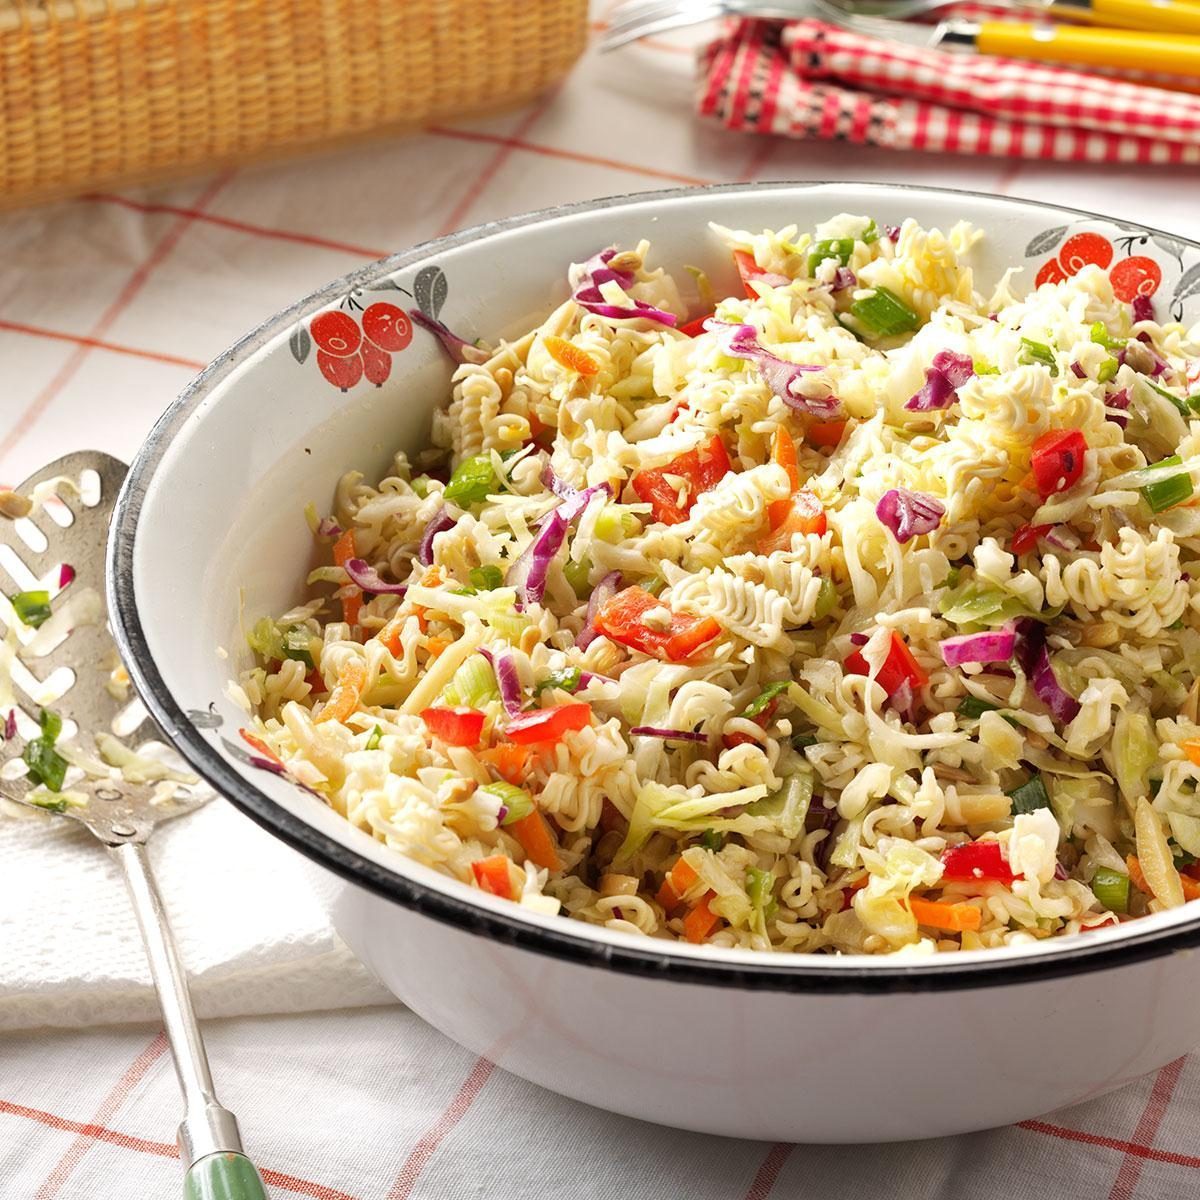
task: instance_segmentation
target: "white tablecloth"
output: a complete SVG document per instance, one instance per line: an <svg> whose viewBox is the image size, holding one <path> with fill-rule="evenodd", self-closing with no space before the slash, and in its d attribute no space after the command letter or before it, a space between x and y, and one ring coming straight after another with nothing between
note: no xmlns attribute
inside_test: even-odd
<svg viewBox="0 0 1200 1200"><path fill-rule="evenodd" d="M15 483L51 457L88 446L129 458L155 417L198 367L245 330L301 294L378 255L465 225L559 202L693 182L781 179L866 179L960 187L1097 209L1200 237L1192 180L1170 172L893 155L859 148L747 139L691 120L691 56L680 44L653 42L605 59L589 54L562 88L523 110L305 161L234 171L170 186L102 196L0 217L0 483ZM217 1080L275 1194L338 1200L517 1196L754 1198L945 1197L949 1200L1033 1195L1118 1200L1172 1200L1200 1193L1195 1131L1200 1123L1200 1060L1192 1056L1113 1096L1010 1129L920 1145L853 1149L770 1146L679 1134L603 1114L528 1086L452 1045L398 1006L279 1016L279 1009L305 1006L251 993L237 1011L277 1010L208 1023ZM172 1142L179 1109L168 1057L153 1024L13 1033L0 1039L0 1196L21 1200L173 1195L179 1184ZM237 970L237 950L222 941L221 923L186 920L194 884L185 862L164 873L163 886L184 927L186 955L199 970ZM11 892L0 939L0 984L32 971L30 942L17 939ZM99 1009L106 1021L148 1012L136 965L129 965L129 1006ZM345 987L322 1003L362 1003L370 984L347 965ZM304 909L311 945L337 952L330 934ZM0 896L14 831L0 823ZM870 1080L820 1080L812 1086L864 1088ZM242 818L226 812L204 818L238 831Z"/></svg>

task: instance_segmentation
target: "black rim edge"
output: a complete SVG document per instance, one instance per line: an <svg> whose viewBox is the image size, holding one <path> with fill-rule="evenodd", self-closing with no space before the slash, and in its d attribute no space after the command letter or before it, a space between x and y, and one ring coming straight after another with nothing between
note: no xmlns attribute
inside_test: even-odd
<svg viewBox="0 0 1200 1200"><path fill-rule="evenodd" d="M1128 965L1200 945L1200 917L1185 926L1134 933L1118 942L1080 943L1051 953L961 965L950 956L901 965L884 959L852 966L779 955L752 965L715 958L696 959L670 952L671 942L649 949L631 938L628 945L608 945L584 934L589 927L563 918L562 929L541 927L504 913L493 913L455 896L436 891L376 863L289 812L243 778L203 738L174 699L149 651L135 595L133 569L136 528L149 483L174 435L213 388L294 321L352 287L395 272L438 253L553 218L654 201L749 190L783 191L840 188L972 197L1016 208L1033 208L1116 225L1116 218L1070 207L947 188L851 181L778 182L765 185L721 184L625 194L546 209L479 225L364 265L284 309L241 338L203 370L163 412L137 453L119 498L109 537L107 582L109 606L117 643L144 703L189 763L223 796L255 822L321 866L349 882L435 920L530 951L577 964L684 983L798 993L866 993L968 989L982 985L1026 983ZM1200 251L1200 243L1169 233L1172 239ZM1140 224L1136 228L1151 235L1160 231Z"/></svg>

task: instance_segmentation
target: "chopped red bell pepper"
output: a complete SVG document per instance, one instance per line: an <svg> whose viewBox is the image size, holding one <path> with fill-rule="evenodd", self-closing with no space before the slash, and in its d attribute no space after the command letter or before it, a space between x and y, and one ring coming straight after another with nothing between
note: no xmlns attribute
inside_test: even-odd
<svg viewBox="0 0 1200 1200"><path fill-rule="evenodd" d="M1039 494L1044 498L1072 487L1082 475L1087 444L1080 430L1055 430L1042 435L1034 441L1031 453L1031 468Z"/></svg>
<svg viewBox="0 0 1200 1200"><path fill-rule="evenodd" d="M685 520L698 495L712 489L732 468L721 436L714 434L708 443L698 449L683 453L663 467L636 472L630 483L640 500L651 505L653 519L665 524L677 524ZM684 480L681 500L680 485L667 479L668 475Z"/></svg>
<svg viewBox="0 0 1200 1200"><path fill-rule="evenodd" d="M948 847L941 856L943 871L942 879L948 881L995 881L1009 886L1017 877L1004 857L999 843L992 841L978 841Z"/></svg>
<svg viewBox="0 0 1200 1200"><path fill-rule="evenodd" d="M738 250L733 252L733 258L743 285L747 298L754 300L759 299L759 294L752 286L753 281L771 273L758 266L753 254L747 251Z"/></svg>
<svg viewBox="0 0 1200 1200"><path fill-rule="evenodd" d="M875 679L890 697L894 696L907 682L914 690L928 683L928 676L918 663L903 638L893 630L889 651ZM870 669L862 653L856 650L844 660L845 674L870 675Z"/></svg>
<svg viewBox="0 0 1200 1200"><path fill-rule="evenodd" d="M643 624L642 618L649 610L665 606L658 598L639 587L629 587L612 596L601 608L594 625L600 632L614 641L666 661L683 661L720 635L722 627L713 619L672 612L669 626L665 631Z"/></svg>
<svg viewBox="0 0 1200 1200"><path fill-rule="evenodd" d="M809 423L805 432L805 440L811 447L836 448L840 443L844 435L847 424L846 420L820 421L813 420Z"/></svg>
<svg viewBox="0 0 1200 1200"><path fill-rule="evenodd" d="M486 715L481 711L465 707L432 707L422 711L420 715L430 733L450 745L472 747L479 745Z"/></svg>
<svg viewBox="0 0 1200 1200"><path fill-rule="evenodd" d="M712 312L704 314L685 324L680 327L680 332L691 338L697 337L705 332L704 327L705 322L713 318L715 314Z"/></svg>
<svg viewBox="0 0 1200 1200"><path fill-rule="evenodd" d="M503 855L495 855L488 858L472 862L471 867L477 883L481 890L505 899L513 899L509 862L508 858Z"/></svg>
<svg viewBox="0 0 1200 1200"><path fill-rule="evenodd" d="M514 743L525 744L560 740L566 732L583 729L590 723L591 709L589 704L578 702L522 714L505 731L505 736Z"/></svg>
<svg viewBox="0 0 1200 1200"><path fill-rule="evenodd" d="M1011 552L1015 555L1019 556L1029 553L1037 548L1038 541L1054 527L1050 525L1036 525L1024 524L1014 531L1010 545Z"/></svg>

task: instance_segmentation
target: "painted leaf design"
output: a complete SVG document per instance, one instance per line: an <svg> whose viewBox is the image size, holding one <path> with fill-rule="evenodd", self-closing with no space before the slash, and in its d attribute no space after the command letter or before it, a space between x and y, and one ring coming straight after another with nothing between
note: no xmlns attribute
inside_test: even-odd
<svg viewBox="0 0 1200 1200"><path fill-rule="evenodd" d="M419 271L414 282L413 294L419 309L429 317L436 320L448 295L448 284L443 271L438 266L427 266Z"/></svg>
<svg viewBox="0 0 1200 1200"><path fill-rule="evenodd" d="M1153 234L1151 238L1152 243L1181 262L1185 246L1181 241L1161 234Z"/></svg>
<svg viewBox="0 0 1200 1200"><path fill-rule="evenodd" d="M1069 227L1064 225L1043 232L1032 239L1026 248L1025 253L1026 258L1039 256L1056 248Z"/></svg>
<svg viewBox="0 0 1200 1200"><path fill-rule="evenodd" d="M1181 301L1195 294L1200 291L1200 263L1196 263L1181 276L1176 286L1173 299L1177 301Z"/></svg>
<svg viewBox="0 0 1200 1200"><path fill-rule="evenodd" d="M312 342L307 328L302 324L296 326L289 339L289 347L296 361L301 364L305 362L311 350Z"/></svg>
<svg viewBox="0 0 1200 1200"><path fill-rule="evenodd" d="M222 727L223 719L215 710L211 703L208 710L188 710L186 715L193 726L199 729L216 729Z"/></svg>
<svg viewBox="0 0 1200 1200"><path fill-rule="evenodd" d="M238 762L248 766L254 766L253 756L247 750L226 738L220 738L222 745L228 755L233 759Z"/></svg>
<svg viewBox="0 0 1200 1200"><path fill-rule="evenodd" d="M383 291L394 291L401 292L407 295L411 294L404 288L393 278L379 279L371 285L370 290L374 292Z"/></svg>

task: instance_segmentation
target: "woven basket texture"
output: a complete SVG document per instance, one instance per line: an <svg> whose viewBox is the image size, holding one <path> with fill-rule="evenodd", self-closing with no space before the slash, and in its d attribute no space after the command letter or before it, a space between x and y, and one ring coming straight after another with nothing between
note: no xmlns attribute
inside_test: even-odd
<svg viewBox="0 0 1200 1200"><path fill-rule="evenodd" d="M183 174L513 106L538 94L563 77L584 47L587 24L586 0L0 0L0 205L9 206L119 184Z"/></svg>

